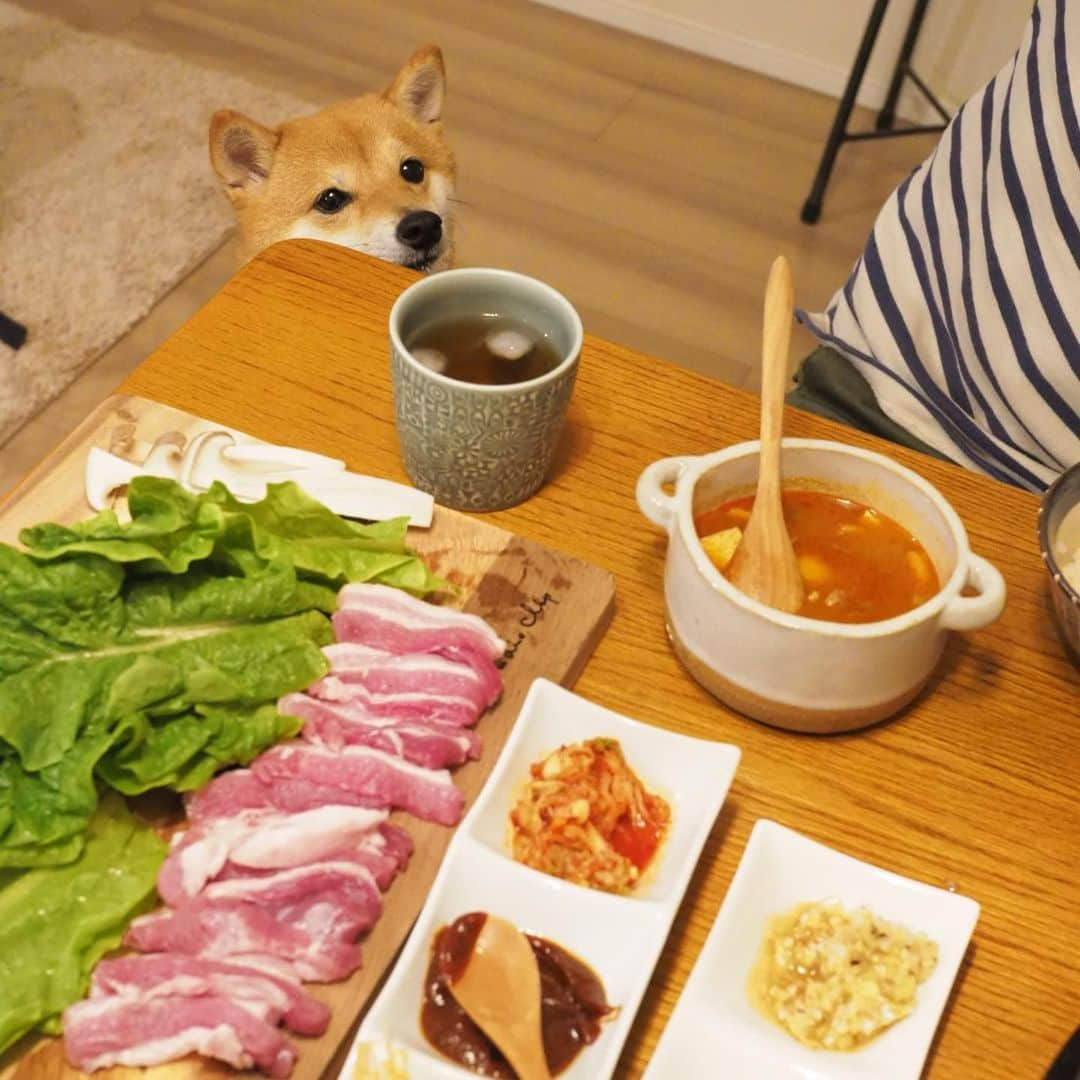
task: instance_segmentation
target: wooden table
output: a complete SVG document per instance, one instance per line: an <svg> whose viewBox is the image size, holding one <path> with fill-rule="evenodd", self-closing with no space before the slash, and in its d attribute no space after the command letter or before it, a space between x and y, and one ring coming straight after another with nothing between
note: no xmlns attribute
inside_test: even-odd
<svg viewBox="0 0 1080 1080"><path fill-rule="evenodd" d="M1005 613L992 628L954 637L930 691L899 717L870 731L830 738L801 737L761 726L725 709L692 682L670 651L664 633L661 583L666 540L638 512L633 491L640 470L663 455L701 453L756 436L757 402L752 395L601 339L587 338L564 441L549 484L530 502L487 519L611 570L617 576L617 614L575 689L597 702L663 727L738 744L744 755L729 798L711 835L625 1049L618 1075L638 1076L649 1058L724 896L755 819L766 816L872 863L976 898L982 914L932 1049L927 1076L1011 1080L1041 1075L1080 1018L1080 893L1075 882L1080 833L1077 790L1080 679L1056 633L1035 531L1037 497L791 409L786 430L793 435L833 437L884 451L921 472L944 493L965 521L973 549L999 566L1010 589ZM269 250L240 272L214 299L137 369L120 387L263 437L339 456L353 469L404 480L394 427L386 332L389 307L414 273L314 241L292 241Z"/></svg>

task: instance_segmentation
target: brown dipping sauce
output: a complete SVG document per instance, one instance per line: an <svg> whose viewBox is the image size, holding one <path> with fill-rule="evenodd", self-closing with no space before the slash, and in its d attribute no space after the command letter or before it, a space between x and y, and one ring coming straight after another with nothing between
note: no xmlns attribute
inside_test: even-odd
<svg viewBox="0 0 1080 1080"><path fill-rule="evenodd" d="M454 999L450 986L464 971L487 915L481 911L463 915L436 933L425 978L425 994L420 1017L421 1028L429 1042L444 1055L481 1076L515 1080L517 1075L498 1049ZM543 1043L549 1071L554 1077L567 1068L584 1046L593 1043L601 1032L600 1021L614 1010L607 1002L603 985L590 967L551 941L526 934L538 962L542 1003L541 1012Z"/></svg>

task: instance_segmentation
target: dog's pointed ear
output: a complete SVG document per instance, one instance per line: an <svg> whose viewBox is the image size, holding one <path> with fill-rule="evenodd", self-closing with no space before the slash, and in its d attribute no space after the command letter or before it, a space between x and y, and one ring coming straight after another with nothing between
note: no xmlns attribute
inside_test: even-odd
<svg viewBox="0 0 1080 1080"><path fill-rule="evenodd" d="M445 93L445 69L441 50L435 45L426 45L417 50L398 73L384 94L384 98L403 109L423 124L440 121Z"/></svg>
<svg viewBox="0 0 1080 1080"><path fill-rule="evenodd" d="M209 135L210 158L214 169L227 189L244 189L263 182L269 174L280 133L232 110L223 110L215 113L211 119Z"/></svg>

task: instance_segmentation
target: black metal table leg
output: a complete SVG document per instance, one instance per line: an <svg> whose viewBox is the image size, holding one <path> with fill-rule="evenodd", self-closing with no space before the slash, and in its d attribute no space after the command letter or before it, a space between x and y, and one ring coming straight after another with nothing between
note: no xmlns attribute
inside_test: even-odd
<svg viewBox="0 0 1080 1080"><path fill-rule="evenodd" d="M876 127L874 131L848 132L847 125L888 5L888 0L875 0L847 83L839 104L811 189L800 215L803 223L812 224L819 219L825 191L840 147L846 142L942 132L948 123L949 114L913 70L910 63L929 0L916 0L898 59L892 76L884 105L877 118ZM905 79L909 78L941 117L942 123L894 128L895 106Z"/></svg>
<svg viewBox="0 0 1080 1080"><path fill-rule="evenodd" d="M910 21L896 66L881 110L878 115L875 127L880 131L892 129L895 118L895 108L905 76L909 73L910 63L925 14L930 0L916 0Z"/></svg>
<svg viewBox="0 0 1080 1080"><path fill-rule="evenodd" d="M837 154L846 136L847 125L875 43L890 0L875 0L869 19L819 163L810 193L802 209L801 220L805 223L815 223L819 218L824 194Z"/></svg>

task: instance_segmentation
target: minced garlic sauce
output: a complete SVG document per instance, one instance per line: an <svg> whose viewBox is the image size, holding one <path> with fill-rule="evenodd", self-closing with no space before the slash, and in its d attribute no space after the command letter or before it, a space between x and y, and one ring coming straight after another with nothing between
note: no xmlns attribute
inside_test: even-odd
<svg viewBox="0 0 1080 1080"><path fill-rule="evenodd" d="M352 1076L352 1080L410 1080L406 1048L388 1044L362 1043L358 1047Z"/></svg>
<svg viewBox="0 0 1080 1080"><path fill-rule="evenodd" d="M770 918L762 945L748 982L748 995L757 1009L808 1047L835 1050L851 1050L859 1047L914 1010L917 986L931 974L938 961L938 946L928 938L881 919L865 908L848 911L835 900L800 903L786 913Z"/></svg>

